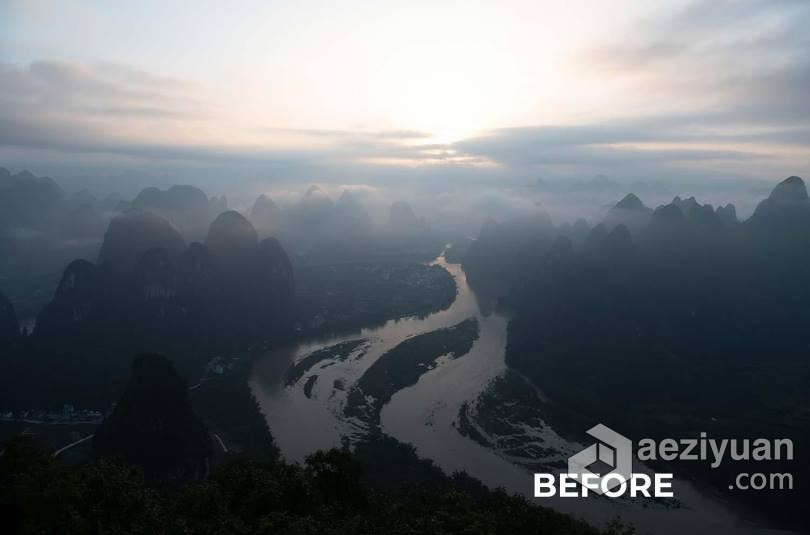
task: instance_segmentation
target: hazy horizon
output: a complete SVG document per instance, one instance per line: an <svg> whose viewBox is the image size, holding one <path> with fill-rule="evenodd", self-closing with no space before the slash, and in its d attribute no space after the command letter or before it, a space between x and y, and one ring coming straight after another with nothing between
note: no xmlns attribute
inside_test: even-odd
<svg viewBox="0 0 810 535"><path fill-rule="evenodd" d="M805 94L810 78L809 4L801 1L667 1L644 6L628 1L607 3L581 0L561 4L554 2L412 2L381 6L371 2L297 4L241 2L225 10L212 3L131 3L126 9L103 3L6 2L0 9L0 165L50 176L65 184L130 195L144 185L196 184L217 195L233 189L254 193L296 190L310 183L402 188L511 187L542 181L563 183L605 175L623 185L641 181L678 193L765 190L787 175L805 175L810 162L810 108Z"/></svg>
<svg viewBox="0 0 810 535"><path fill-rule="evenodd" d="M810 0L387 0L138 0L0 0L0 508L6 533L345 533L750 534L810 532L806 507L810 474L810 284Z"/></svg>

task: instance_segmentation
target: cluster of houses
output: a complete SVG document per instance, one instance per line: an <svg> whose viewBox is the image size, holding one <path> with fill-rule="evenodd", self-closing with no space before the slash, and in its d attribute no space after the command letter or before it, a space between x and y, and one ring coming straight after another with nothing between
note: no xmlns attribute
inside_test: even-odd
<svg viewBox="0 0 810 535"><path fill-rule="evenodd" d="M204 369L206 376L217 375L223 375L228 372L232 371L237 362L240 360L238 356L231 356L227 357L221 356L217 356L208 361ZM205 375L202 379L206 379Z"/></svg>
<svg viewBox="0 0 810 535"><path fill-rule="evenodd" d="M77 410L73 404L64 404L61 412L41 409L23 409L15 411L0 411L0 421L16 421L30 423L51 423L55 424L74 423L99 423L113 411L115 403L107 410L83 409ZM222 375L233 369L239 357L215 357L208 362L205 367L206 375L211 376Z"/></svg>
<svg viewBox="0 0 810 535"><path fill-rule="evenodd" d="M0 412L0 420L5 421L21 421L31 423L99 423L112 409L105 411L89 409L76 410L72 404L64 404L61 412L57 412L38 409L27 409L15 411Z"/></svg>

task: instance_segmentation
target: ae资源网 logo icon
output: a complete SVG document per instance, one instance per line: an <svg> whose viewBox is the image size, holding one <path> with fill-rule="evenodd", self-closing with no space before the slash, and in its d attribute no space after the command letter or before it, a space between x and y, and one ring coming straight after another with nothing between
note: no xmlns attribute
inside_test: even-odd
<svg viewBox="0 0 810 535"><path fill-rule="evenodd" d="M660 497L673 497L672 486L672 474L655 473L651 475L644 473L634 473L632 467L633 445L631 440L602 424L598 424L586 432L598 441L588 446L568 459L567 472L558 474L558 478L549 473L535 473L534 478L534 497L549 497L557 495L561 497L587 497L589 492L613 498L627 494L631 496Z"/></svg>
<svg viewBox="0 0 810 535"><path fill-rule="evenodd" d="M603 494L603 483L610 484L604 487L609 490L632 478L632 441L602 424L598 424L586 432L600 441L589 446L568 459L568 475L576 474L581 478L588 474L595 475L599 484L592 490L598 494ZM612 469L604 473L596 474L588 468L598 462ZM620 477L611 476L610 481L605 481L610 473Z"/></svg>
<svg viewBox="0 0 810 535"><path fill-rule="evenodd" d="M591 492L613 498L627 495L631 497L674 497L672 486L673 473L646 473L633 471L633 444L631 440L602 424L598 424L586 432L597 441L568 458L567 471L559 474L543 473L534 474L535 497L586 497ZM663 460L667 462L678 461L701 461L710 462L712 468L716 468L727 458L736 461L776 461L793 459L793 441L787 438L777 439L711 439L706 432L701 432L698 438L663 439L658 441L648 438L640 439L637 455L639 462ZM790 490L794 488L792 474L779 472L763 473L741 472L728 489L753 490Z"/></svg>

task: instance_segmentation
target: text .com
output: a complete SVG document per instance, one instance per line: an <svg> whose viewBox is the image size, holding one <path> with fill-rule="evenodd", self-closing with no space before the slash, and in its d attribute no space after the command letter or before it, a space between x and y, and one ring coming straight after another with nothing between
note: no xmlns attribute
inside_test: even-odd
<svg viewBox="0 0 810 535"><path fill-rule="evenodd" d="M667 498L673 498L672 473L658 473L650 474L633 472L633 441L599 423L586 432L598 441L568 458L567 472L558 474L536 473L534 477L534 496L540 498L555 496L564 497L587 497L590 493L613 498L621 496ZM751 441L744 439L727 439L717 440L706 437L706 433L700 433L700 437L693 439L665 439L659 442L649 439L640 440L637 455L639 461L707 461L715 469L727 458L736 461L753 461L793 460L793 442L789 439L770 440L761 438ZM728 489L751 490L792 490L794 482L791 473L752 473L742 472L736 478Z"/></svg>

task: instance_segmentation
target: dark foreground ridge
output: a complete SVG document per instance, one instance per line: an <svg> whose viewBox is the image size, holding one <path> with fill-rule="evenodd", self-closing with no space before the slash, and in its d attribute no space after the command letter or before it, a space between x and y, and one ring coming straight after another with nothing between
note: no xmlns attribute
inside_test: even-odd
<svg viewBox="0 0 810 535"><path fill-rule="evenodd" d="M448 478L428 462L416 459L412 449L389 439L359 444L356 455L344 450L320 451L308 456L303 466L277 461L260 462L243 455L221 465L209 475L206 469L211 452L210 433L194 414L187 401L186 388L169 361L160 355L141 355L134 360L129 385L113 413L98 430L94 441L95 461L69 467L36 447L31 438L17 437L4 446L0 455L0 512L10 533L244 534L255 533L371 534L476 533L599 534L598 530L568 516L529 504L524 498L489 491L462 473ZM616 524L606 533L630 533Z"/></svg>
<svg viewBox="0 0 810 535"><path fill-rule="evenodd" d="M112 458L119 457L142 471L147 481L169 483L204 479L208 471L208 464L213 448L212 440L202 423L193 412L188 400L186 385L169 361L161 355L148 354L136 357L133 363L130 381L120 401L111 414L98 428L93 439L93 448L97 457Z"/></svg>
<svg viewBox="0 0 810 535"><path fill-rule="evenodd" d="M416 486L391 492L375 491L364 482L362 467L347 451L333 450L311 454L303 466L242 460L220 467L207 481L161 491L147 486L139 472L120 462L101 461L73 468L67 467L19 439L8 446L0 460L0 513L8 533L241 534L413 534L526 533L556 535L597 535L599 531L554 511L529 505L524 499L497 492L470 492L456 489L452 484ZM605 533L630 533L616 526Z"/></svg>

